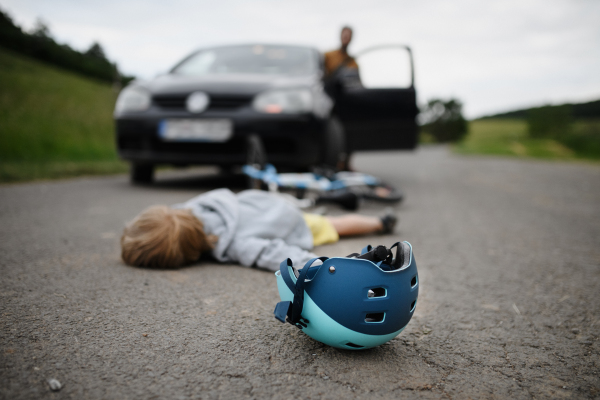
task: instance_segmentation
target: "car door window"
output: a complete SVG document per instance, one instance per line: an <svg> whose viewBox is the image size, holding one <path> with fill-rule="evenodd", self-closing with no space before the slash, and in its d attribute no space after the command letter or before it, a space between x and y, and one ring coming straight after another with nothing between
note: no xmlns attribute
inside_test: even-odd
<svg viewBox="0 0 600 400"><path fill-rule="evenodd" d="M394 48L383 48L366 52L357 56L356 60L359 66L360 77L363 87L368 89L375 88L405 88L410 87L412 82L411 75L411 62L409 53L403 48L392 47Z"/></svg>

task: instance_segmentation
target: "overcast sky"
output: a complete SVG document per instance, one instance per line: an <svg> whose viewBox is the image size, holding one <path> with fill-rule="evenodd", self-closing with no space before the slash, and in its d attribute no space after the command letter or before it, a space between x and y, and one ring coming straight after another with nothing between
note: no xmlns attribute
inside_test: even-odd
<svg viewBox="0 0 600 400"><path fill-rule="evenodd" d="M402 1L398 0L295 1L259 0L246 1L160 0L0 0L0 7L11 15L14 21L26 29L31 29L39 17L48 24L54 39L83 51L95 41L100 43L111 60L116 62L122 72L144 78L150 78L168 69L194 49L210 45L253 42L303 44L314 46L323 51L339 46L339 30L344 24L352 25L355 33L350 49L354 53L370 46L385 43L403 43L411 46L415 56L416 84L420 102L436 97L455 97L464 102L466 116L470 118L527 106L574 101L586 101L600 98L600 0L453 0Z"/></svg>

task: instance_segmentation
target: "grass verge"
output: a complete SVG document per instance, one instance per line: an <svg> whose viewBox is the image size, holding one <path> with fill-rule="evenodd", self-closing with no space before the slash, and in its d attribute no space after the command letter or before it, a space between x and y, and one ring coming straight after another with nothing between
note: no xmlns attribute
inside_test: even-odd
<svg viewBox="0 0 600 400"><path fill-rule="evenodd" d="M584 148L573 149L553 139L534 139L529 137L526 120L510 119L485 119L485 120L470 121L468 135L464 140L454 146L454 150L461 154L479 154L539 158L557 160L587 159L596 160L600 157L595 153L591 153ZM600 121L576 121L573 128L575 132L587 132L595 126L600 126Z"/></svg>
<svg viewBox="0 0 600 400"><path fill-rule="evenodd" d="M126 164L118 160L114 140L114 129L112 113L117 93L110 85L69 72L17 54L0 47L0 182L10 182L123 172L126 168Z"/></svg>
<svg viewBox="0 0 600 400"><path fill-rule="evenodd" d="M67 161L41 162L37 163L33 162L0 162L0 182L6 183L65 178L92 175L105 175L122 173L127 172L129 167L127 163L119 160L110 160L106 161L77 161L73 162Z"/></svg>

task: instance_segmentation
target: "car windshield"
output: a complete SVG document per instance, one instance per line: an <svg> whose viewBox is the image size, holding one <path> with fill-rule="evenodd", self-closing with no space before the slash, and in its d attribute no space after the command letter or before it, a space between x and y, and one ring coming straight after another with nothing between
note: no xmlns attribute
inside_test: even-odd
<svg viewBox="0 0 600 400"><path fill-rule="evenodd" d="M200 51L187 58L173 69L170 73L189 76L197 76L219 74L256 74L279 75L307 75L315 72L318 64L315 52L309 48L290 46L258 45L244 45L209 49Z"/></svg>

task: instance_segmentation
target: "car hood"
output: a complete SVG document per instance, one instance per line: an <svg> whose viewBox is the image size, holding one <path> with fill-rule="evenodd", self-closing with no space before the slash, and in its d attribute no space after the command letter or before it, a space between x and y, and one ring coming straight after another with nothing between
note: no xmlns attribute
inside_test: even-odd
<svg viewBox="0 0 600 400"><path fill-rule="evenodd" d="M150 81L139 81L134 83L134 85L142 86L148 89L153 95L162 94L185 94L197 91L204 91L210 94L245 95L253 95L269 89L281 88L306 87L314 85L318 80L316 76L302 76L298 77L263 75L214 75L198 77L183 76L171 74L167 74L158 77Z"/></svg>

